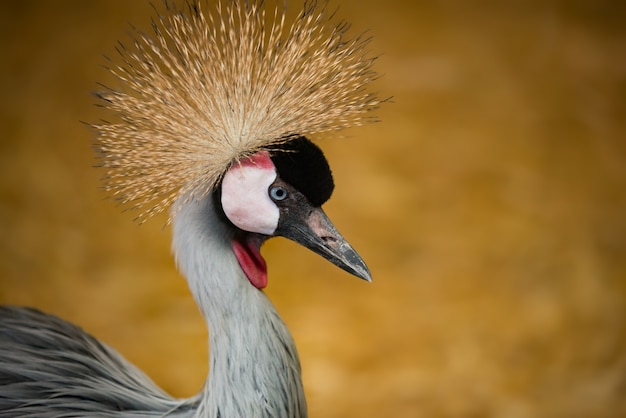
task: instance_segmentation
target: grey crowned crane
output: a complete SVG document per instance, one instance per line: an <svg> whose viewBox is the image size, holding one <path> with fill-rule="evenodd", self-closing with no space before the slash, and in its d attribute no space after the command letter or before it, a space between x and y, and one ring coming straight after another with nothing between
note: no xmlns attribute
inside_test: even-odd
<svg viewBox="0 0 626 418"><path fill-rule="evenodd" d="M301 244L357 277L370 281L370 273L361 258L337 231L320 206L329 199L334 187L331 172L322 151L307 138L317 133L335 131L372 120L368 112L380 105L380 100L366 89L375 76L365 37L347 37L345 22L336 22L324 4L307 1L295 21L287 23L284 5L266 13L262 1L233 0L213 6L190 0L183 7L168 3L154 20L152 35L135 32L129 46L119 45L117 60L111 58L109 67L119 85L97 93L103 106L111 112L111 121L94 124L98 159L106 171L105 188L123 204L142 209L138 217L142 220L169 208L175 259L209 327L210 372L202 391L191 399L172 399L117 353L76 326L34 309L8 306L0 307L0 417L124 417L299 418L307 416L299 359L291 334L262 290L267 284L267 269L259 247L272 236L282 236Z"/></svg>

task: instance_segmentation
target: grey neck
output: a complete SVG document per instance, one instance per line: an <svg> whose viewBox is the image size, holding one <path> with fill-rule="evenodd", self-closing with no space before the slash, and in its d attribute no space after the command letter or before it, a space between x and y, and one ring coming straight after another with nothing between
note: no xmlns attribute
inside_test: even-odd
<svg viewBox="0 0 626 418"><path fill-rule="evenodd" d="M185 276L209 327L210 371L196 417L225 418L303 418L307 416L305 399L301 381L300 365L294 342L284 323L263 292L252 286L240 268L232 250L231 243L233 231L216 213L212 197L208 196L200 201L191 200L175 208L173 223L173 249L179 269Z"/></svg>

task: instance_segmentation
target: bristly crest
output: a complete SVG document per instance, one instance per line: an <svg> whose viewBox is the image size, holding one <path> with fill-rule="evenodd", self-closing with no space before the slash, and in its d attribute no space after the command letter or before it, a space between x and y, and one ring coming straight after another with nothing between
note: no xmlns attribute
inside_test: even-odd
<svg viewBox="0 0 626 418"><path fill-rule="evenodd" d="M203 197L215 188L227 168L242 158L263 149L268 149L295 136L338 130L374 120L367 112L378 107L381 101L366 86L377 77L371 66L375 60L366 49L369 39L362 36L347 38L348 25L344 21L336 22L326 3L307 1L296 20L290 24L286 22L285 6L277 6L266 14L262 1L231 0L217 3L213 10L196 0L189 0L180 8L165 1L165 12L154 19L152 36L134 31L132 45L118 47L120 63L110 63L110 70L121 83L121 88L107 90L97 94L115 115L117 120L93 125L97 132L96 147L101 165L106 168L105 189L122 202L143 210L138 217L143 220L166 209L180 196L190 199Z"/></svg>

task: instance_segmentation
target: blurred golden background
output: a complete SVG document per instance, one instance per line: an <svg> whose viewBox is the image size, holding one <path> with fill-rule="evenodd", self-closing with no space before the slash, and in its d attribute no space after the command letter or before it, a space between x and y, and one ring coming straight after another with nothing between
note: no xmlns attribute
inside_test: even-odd
<svg viewBox="0 0 626 418"><path fill-rule="evenodd" d="M270 241L263 250L270 267L269 294L291 329L299 346L311 417L615 417L626 415L626 3L603 1L382 1L342 0L338 14L353 23L355 33L369 28L374 52L383 52L376 67L385 76L375 84L381 95L394 98L378 112L384 122L350 131L348 140L321 140L336 177L337 190L325 210L370 265L375 281L369 286L285 239ZM91 131L79 121L95 122L103 116L90 93L109 80L102 55L113 55L117 39L126 40L129 22L148 31L152 8L147 1L0 1L0 194L0 303L32 305L77 323L124 354L174 396L190 396L200 388L207 372L206 330L183 280L176 271L169 250L170 232L163 217L139 226L101 192L90 144Z"/></svg>

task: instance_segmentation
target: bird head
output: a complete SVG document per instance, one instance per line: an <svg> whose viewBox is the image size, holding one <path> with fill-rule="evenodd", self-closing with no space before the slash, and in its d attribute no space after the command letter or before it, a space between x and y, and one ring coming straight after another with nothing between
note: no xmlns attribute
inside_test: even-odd
<svg viewBox="0 0 626 418"><path fill-rule="evenodd" d="M321 207L330 197L334 188L333 178L328 164L321 150L303 135L278 146L271 151L260 151L233 164L225 174L218 192L219 204L225 216L237 231L232 242L233 250L242 269L251 283L259 289L267 285L266 265L260 253L261 244L269 237L280 236L290 239L317 253L346 271L364 280L371 281L370 272L362 259L336 229Z"/></svg>
<svg viewBox="0 0 626 418"><path fill-rule="evenodd" d="M232 0L210 7L206 1L190 0L182 6L167 2L165 9L153 21L153 34L135 30L129 43L121 43L107 65L119 86L105 89L98 93L104 107L113 112L113 117L93 126L97 132L96 148L101 166L106 169L104 188L122 203L140 211L137 217L142 221L171 207L171 217L186 203L201 201L212 194L218 210L234 232L233 249L242 268L253 285L263 289L267 281L265 263L260 255L260 245L271 236L287 237L318 253L345 270L365 280L370 280L370 273L360 257L337 231L321 208L333 191L332 175L321 150L305 137L342 130L377 120L370 112L383 102L368 87L378 77L372 66L376 59L368 50L369 37L364 34L349 35L350 24L336 18L336 13L326 8L326 2L307 1L293 22L287 20L286 5L268 11L265 1Z"/></svg>

